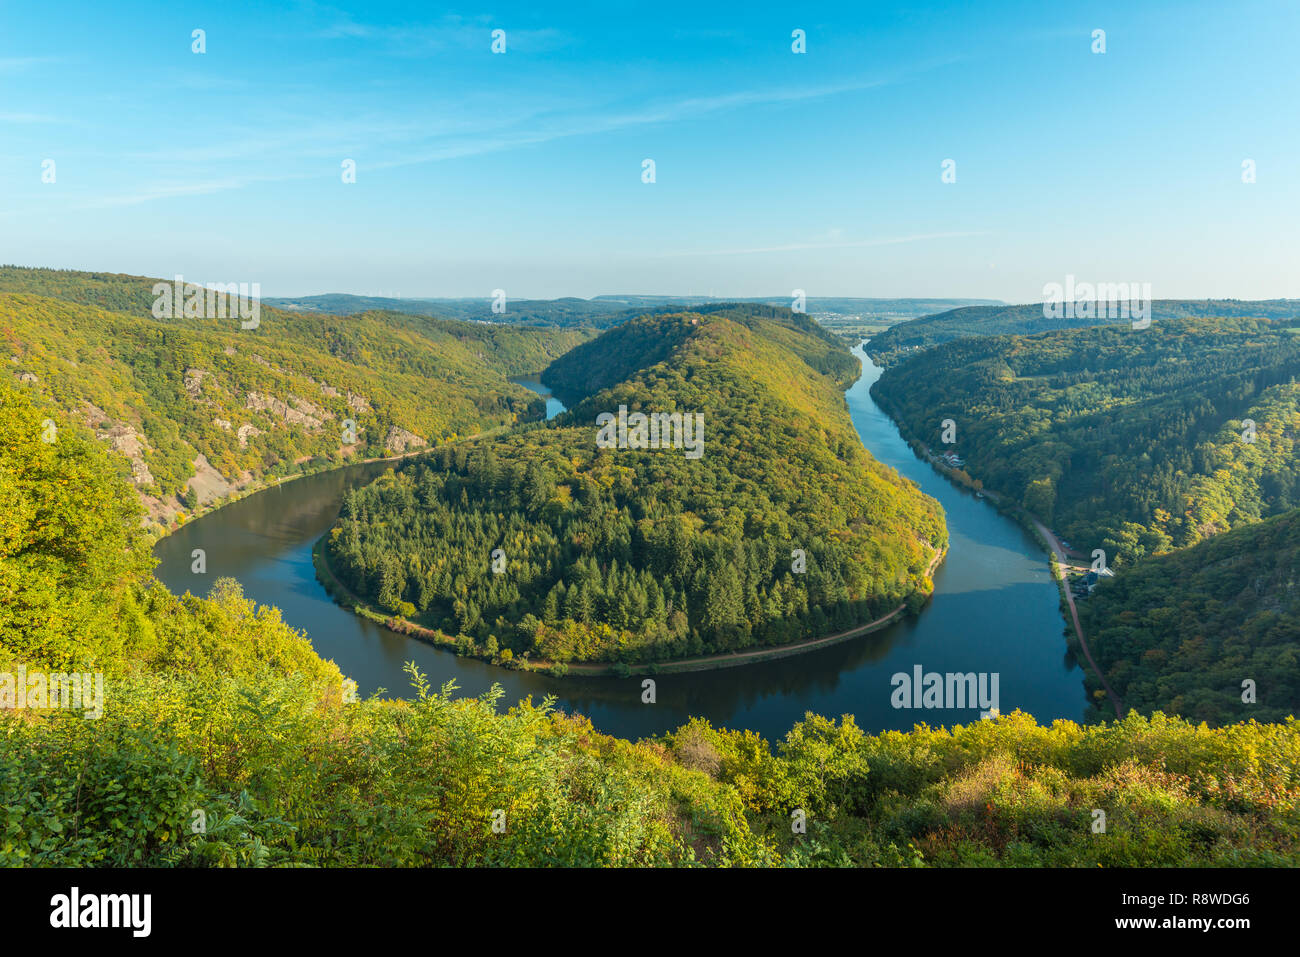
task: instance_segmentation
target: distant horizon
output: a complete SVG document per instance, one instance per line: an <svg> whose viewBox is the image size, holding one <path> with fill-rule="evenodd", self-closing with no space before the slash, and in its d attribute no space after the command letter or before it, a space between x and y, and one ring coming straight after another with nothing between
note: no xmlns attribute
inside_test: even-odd
<svg viewBox="0 0 1300 957"><path fill-rule="evenodd" d="M507 295L507 301L553 302L568 299L586 302L602 300L664 299L706 300L718 302L764 302L791 299L790 294L742 295L706 293L656 292L603 292L585 296L576 294L546 295ZM850 300L866 302L915 302L926 301L961 302L969 305L1010 306L1035 305L1046 301L1042 297L1020 301L977 296L943 294L927 295L866 295L851 293L824 293L804 290L806 300ZM370 299L384 299L435 302L492 302L493 295L407 294L395 291L355 292L333 288L323 292L281 293L261 292L260 300L297 300L336 296ZM23 263L3 262L0 267L110 274L157 280L175 279L171 276L125 270ZM1300 296L1228 296L1152 295L1152 301L1209 302L1300 302ZM203 285L226 280L184 276L185 283ZM1080 302L1097 300L1075 299Z"/></svg>
<svg viewBox="0 0 1300 957"><path fill-rule="evenodd" d="M569 299L591 302L602 299L651 299L662 298L744 302L789 299L792 293L766 294L736 294L665 292L598 292L587 295L564 293L549 295L514 294L507 291L507 301L554 301ZM355 292L327 286L324 291L286 293L265 291L265 282L255 278L247 281L256 282L264 289L260 298L289 300L336 296L424 301L492 301L492 294L403 293L397 290ZM845 299L871 301L961 301L973 304L1013 306L1036 304L1045 301L1044 295L1028 299L999 298L987 296L940 294L865 295L858 293L822 292L803 289L806 300ZM88 267L84 265L59 265L7 262L0 262L0 266L10 266L23 269L43 269L121 275L161 280L174 279L175 275L138 271L132 269ZM1225 295L1180 295L1152 294L1151 301L1230 301L1245 302L1300 301L1300 293L1291 296ZM219 278L196 279L181 272L185 282L203 285L232 280Z"/></svg>
<svg viewBox="0 0 1300 957"><path fill-rule="evenodd" d="M567 300L590 302L605 300L666 299L683 300L704 300L720 302L765 302L792 298L788 294L747 296L731 295L676 293L607 293L588 296L572 295L545 296L513 295L507 297L508 301L529 301L552 302ZM403 295L388 293L357 293L334 290L329 292L292 295L263 295L263 299L297 300L337 296L434 302L490 302L494 298L489 295ZM938 295L906 296L874 296L807 293L808 301L832 299L877 302L956 301L993 305L1015 305L1016 303L979 297Z"/></svg>
<svg viewBox="0 0 1300 957"><path fill-rule="evenodd" d="M675 293L602 293L587 297L572 295L550 296L510 296L509 301L553 302L568 299L591 302L603 299L696 299L723 302L764 302L791 297L787 296L737 296L699 295ZM833 299L872 302L959 301L992 306L1013 306L1042 304L1045 300L1040 298L1016 302L980 297L945 295L879 296L809 293L806 297L808 301ZM353 293L337 291L294 295L263 295L263 299L295 300L333 296L348 296L356 298L380 298L429 302L452 301L491 302L492 296L409 295L393 295L374 293ZM1300 302L1300 297L1182 296L1154 296L1152 302L1170 301L1185 302ZM1079 302L1098 301L1093 299L1075 299Z"/></svg>

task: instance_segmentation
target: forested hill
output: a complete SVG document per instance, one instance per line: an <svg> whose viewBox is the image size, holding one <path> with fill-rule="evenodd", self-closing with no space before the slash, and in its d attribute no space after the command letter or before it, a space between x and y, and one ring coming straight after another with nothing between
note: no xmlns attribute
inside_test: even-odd
<svg viewBox="0 0 1300 957"><path fill-rule="evenodd" d="M548 427L528 429L503 439L447 448L351 494L328 541L332 569L354 592L437 632L464 651L513 662L524 655L556 661L658 661L710 652L781 644L851 628L929 594L929 565L947 540L939 505L865 453L849 419L841 390L856 375L856 362L839 341L800 316L770 307L747 306L632 320L551 365L543 378L578 403ZM620 409L704 418L698 457L687 448L598 448L596 418ZM506 569L494 574L491 555L500 548Z"/></svg>
<svg viewBox="0 0 1300 957"><path fill-rule="evenodd" d="M507 381L507 376L537 371L593 333L585 331L529 329L377 313L343 318L260 309L257 328L241 328L240 318L153 317L153 279L137 277L0 267L0 363L10 381L63 410L58 423L87 427L118 454L155 523L164 527L197 508L277 477L361 458L388 455L542 416L542 403L534 394Z"/></svg>
<svg viewBox="0 0 1300 957"><path fill-rule="evenodd" d="M872 337L867 350L877 364L888 365L907 357L908 353L960 338L1008 334L1028 334L1109 324L1131 325L1132 318L1107 317L1093 302L1090 315L1046 319L1042 302L1031 304L963 307L898 324ZM1284 324L1300 319L1300 300L1154 300L1151 304L1151 319L1155 321L1184 318L1239 317L1279 320Z"/></svg>
<svg viewBox="0 0 1300 957"><path fill-rule="evenodd" d="M970 476L1032 510L1084 553L1100 547L1117 568L1142 556L1192 544L1218 532L1300 506L1300 458L1295 447L1300 430L1300 335L1267 321L1244 319L1168 320L1137 331L1126 325L1047 333L1029 337L1006 336L961 340L927 350L887 370L872 389L909 435L939 451L956 450ZM943 421L956 425L956 444L942 444Z"/></svg>
<svg viewBox="0 0 1300 957"><path fill-rule="evenodd" d="M1081 604L1081 620L1093 654L1109 682L1128 707L1144 712L1159 710L1214 724L1253 718L1262 721L1281 720L1300 711L1300 512L1299 508L1260 523L1235 529L1186 549L1138 562ZM1101 687L1089 673L1090 690Z"/></svg>
<svg viewBox="0 0 1300 957"><path fill-rule="evenodd" d="M644 316L641 320L606 332L598 339L573 349L544 370L542 380L569 406L674 356L698 329L698 323L682 324L680 314ZM844 348L843 341L806 316L772 306L728 303L691 310L692 317L715 316L734 322L784 347L811 368L831 378L842 390L852 383L860 373L858 361Z"/></svg>
<svg viewBox="0 0 1300 957"><path fill-rule="evenodd" d="M445 371L454 381L457 376L456 364L479 360L496 372L512 375L538 372L560 355L594 335L592 329L546 330L519 328L510 324L459 320L379 308L357 310L344 316L321 312L280 310L262 300L260 318L271 323L276 339L327 351L346 361L358 361L367 352L384 361L406 352L409 344L383 332L389 327L417 334L452 353L450 366ZM147 319L154 319L155 285L173 280L117 274L0 265L0 293L27 293ZM171 326L229 332L232 323L180 316L166 320ZM187 280L184 285L186 297L197 286Z"/></svg>

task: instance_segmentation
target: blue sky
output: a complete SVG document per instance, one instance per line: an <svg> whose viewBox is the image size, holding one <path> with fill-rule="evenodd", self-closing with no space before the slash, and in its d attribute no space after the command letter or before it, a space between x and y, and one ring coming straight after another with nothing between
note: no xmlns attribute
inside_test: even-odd
<svg viewBox="0 0 1300 957"><path fill-rule="evenodd" d="M1049 281L1151 282L1154 297L1300 297L1300 70L1300 6L1292 2L885 4L565 4L548 13L531 4L438 8L419 3L5 3L0 8L0 261L220 281L259 281L266 296L337 292L415 296L487 296L500 287L512 298L611 293L850 296L964 296L1035 302ZM356 160L357 183L341 182L342 160ZM506 53L491 53L492 30L506 30ZM206 54L192 53L192 30L206 30ZM1257 183L1241 183L1244 159L1256 161ZM805 30L807 53L792 53L792 30ZM1106 30L1106 53L1092 53L1092 30ZM644 158L656 161L656 183L640 181ZM941 182L943 160L956 160L956 183ZM55 183L41 182L44 160L55 160Z"/></svg>

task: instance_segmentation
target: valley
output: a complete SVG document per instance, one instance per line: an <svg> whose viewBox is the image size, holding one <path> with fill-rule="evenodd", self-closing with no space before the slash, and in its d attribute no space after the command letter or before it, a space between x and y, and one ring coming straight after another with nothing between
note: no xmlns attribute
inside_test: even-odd
<svg viewBox="0 0 1300 957"><path fill-rule="evenodd" d="M796 315L750 306L632 320L608 332L620 345L604 351L598 338L543 366L542 384L522 397L534 418L390 463L343 466L263 490L175 528L152 547L120 450L74 423L44 444L42 422L68 415L23 382L1 383L0 495L17 504L0 530L0 659L32 668L75 668L106 673L104 720L90 728L76 713L4 720L0 783L7 806L59 806L54 817L21 812L7 825L25 842L5 862L191 865L263 862L332 864L844 864L866 865L1279 863L1295 858L1295 827L1273 809L1290 799L1291 779L1262 772L1294 750L1294 722L1200 727L1160 715L1082 726L1084 677L1065 650L1057 591L1035 538L919 458L869 394L882 373L861 348L851 355ZM311 548L319 539L418 531L416 516L371 526L383 510L417 500L474 518L465 527L487 529L497 513L528 519L511 541L544 545L527 563L544 570L559 542L632 542L607 520L635 507L653 546L656 499L618 490L666 492L707 549L737 547L725 530L760 519L778 554L797 537L810 543L808 568L827 567L846 577L815 577L819 603L842 587L868 589L832 613L868 623L917 597L905 619L792 657L706 672L670 673L672 630L642 632L626 677L546 674L524 666L522 652L583 634L558 619L498 633L494 664L410 639L335 604L316 580ZM649 450L595 448L598 411L666 401L707 416L707 451L700 461ZM727 654L766 651L784 621L718 618L706 575L702 624L687 629L683 655L708 637ZM998 715L980 721L980 699L897 705L896 677L924 672L926 680L966 676L994 694ZM117 766L175 786L131 791L139 837L100 824ZM728 510L683 486L679 471L703 463L712 468L709 484L761 503L733 527ZM567 500L604 503L580 533L543 524L560 487L595 487ZM1102 802L1134 844L1089 841L1089 809ZM807 808L823 824L815 847L788 833L787 808ZM95 800L77 805L65 781L35 769L69 761L85 767L79 782ZM210 808L219 826L206 837L172 840L195 805ZM508 838L484 841L482 820L503 805L516 823ZM596 649L616 606L592 603L595 643L567 647ZM1104 666L1132 653L1099 624ZM810 459L820 463L782 499L782 477ZM631 666L655 648L652 696ZM1051 792L1049 818L1014 796ZM1217 781L1254 796L1222 806ZM546 387L567 407L543 416ZM88 836L73 845L55 835L76 825ZM506 658L500 638L534 642ZM521 363L501 372L504 381L537 372ZM495 533L471 550L486 566ZM1163 754L1159 781L1146 771L1149 754ZM1143 701L1147 685L1129 681L1124 691ZM1259 700L1276 701L1277 689L1261 680ZM863 553L872 557L866 579L853 569ZM377 317L404 328L425 319ZM511 599L491 613L509 622ZM749 422L792 424L758 431Z"/></svg>

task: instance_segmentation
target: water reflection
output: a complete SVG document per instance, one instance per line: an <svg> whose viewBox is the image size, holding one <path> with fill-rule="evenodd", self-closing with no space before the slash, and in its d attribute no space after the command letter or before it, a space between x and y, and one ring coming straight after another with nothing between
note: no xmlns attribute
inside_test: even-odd
<svg viewBox="0 0 1300 957"><path fill-rule="evenodd" d="M551 389L534 376L510 377L509 381L522 386L546 398L545 419L549 421L565 410L564 404L554 397Z"/></svg>

